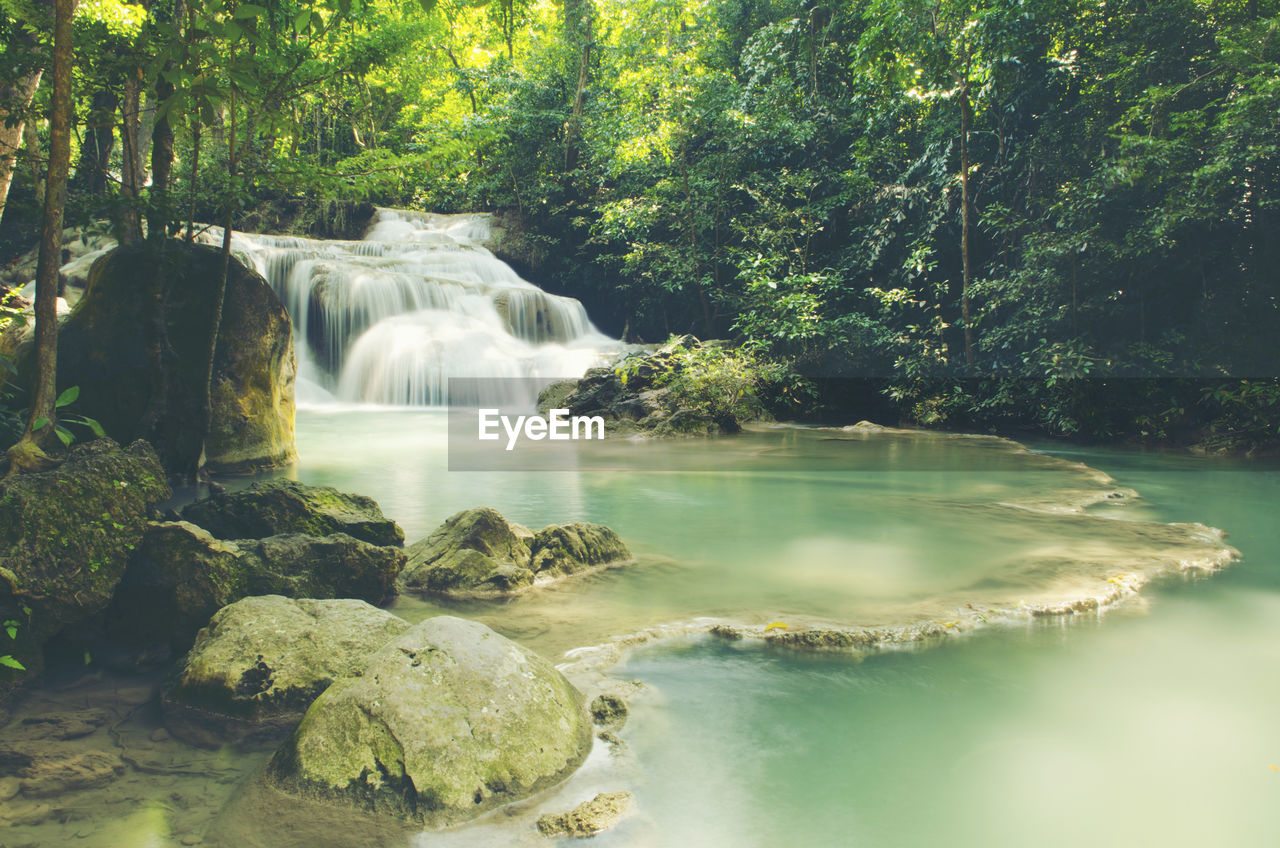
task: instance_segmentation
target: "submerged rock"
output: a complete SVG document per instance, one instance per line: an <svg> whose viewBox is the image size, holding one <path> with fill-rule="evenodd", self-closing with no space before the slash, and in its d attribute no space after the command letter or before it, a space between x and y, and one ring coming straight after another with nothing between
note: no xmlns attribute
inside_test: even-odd
<svg viewBox="0 0 1280 848"><path fill-rule="evenodd" d="M405 553L396 547L374 545L339 532L321 537L287 534L258 539L221 540L188 521L151 523L107 615L108 629L134 643L161 640L183 649L218 610L247 596L273 594L296 598L353 598L377 605L394 598L396 579L405 563Z"/></svg>
<svg viewBox="0 0 1280 848"><path fill-rule="evenodd" d="M590 837L614 825L625 814L633 799L630 792L598 793L593 799L584 802L568 812L554 815L550 814L541 816L537 821L537 827L542 836L583 838Z"/></svg>
<svg viewBox="0 0 1280 848"><path fill-rule="evenodd" d="M53 816L56 811L50 804L41 802L24 802L16 799L0 807L0 827L9 826L33 826L40 825Z"/></svg>
<svg viewBox="0 0 1280 848"><path fill-rule="evenodd" d="M155 278L162 279L168 340L173 352L163 430L170 436L161 460L174 469L199 454L200 420L212 306L219 277L220 253L216 248L167 240L162 254L146 243L114 249L93 263L86 292L59 330L58 387L80 386L77 411L97 419L113 438L129 439L138 434L148 413L153 385L147 353L150 298L145 290ZM241 472L282 466L294 461L295 365L291 322L285 308L262 277L232 257L226 287L211 390L213 406L210 432L204 447L211 470ZM19 374L30 372L26 363Z"/></svg>
<svg viewBox="0 0 1280 848"><path fill-rule="evenodd" d="M107 438L74 447L60 466L44 472L18 475L0 482L0 621L16 621L16 640L0 629L0 655L11 655L33 673L41 665L42 647L50 638L104 610L124 573L131 552L142 539L149 509L172 494L154 450L142 441L123 449ZM0 708L6 694L23 674L12 669L0 668Z"/></svg>
<svg viewBox="0 0 1280 848"><path fill-rule="evenodd" d="M458 512L427 537L408 548L409 560L402 578L403 586L412 591L452 594L501 594L515 592L532 585L537 577L561 577L586 569L631 559L631 554L616 533L601 525L582 523L549 526L534 533L520 525L510 522L494 509L482 507Z"/></svg>
<svg viewBox="0 0 1280 848"><path fill-rule="evenodd" d="M356 599L296 600L277 595L247 597L220 610L198 636L173 687L162 700L165 724L177 738L207 748L229 743L251 748L282 739L298 722L308 707L335 679L356 674L374 652L410 627L402 619Z"/></svg>
<svg viewBox="0 0 1280 848"><path fill-rule="evenodd" d="M255 483L242 491L217 494L189 505L182 511L183 518L202 527L220 539L258 539L279 534L298 533L319 536L342 533L375 545L400 547L404 541L403 531L394 522L386 518L375 500L361 495L343 493L329 486L311 486L290 480L274 480Z"/></svg>
<svg viewBox="0 0 1280 848"><path fill-rule="evenodd" d="M27 798L36 799L54 797L68 792L99 788L113 781L124 773L125 765L117 753L98 750L91 750L75 753L49 753L32 757L29 763L19 772L22 794Z"/></svg>
<svg viewBox="0 0 1280 848"><path fill-rule="evenodd" d="M580 765L592 745L591 724L582 695L546 660L476 622L441 615L416 625L377 652L359 675L338 680L315 701L292 736L278 749L268 768L268 780L288 793L336 802L404 820L439 826L465 821L504 804L524 798L562 780Z"/></svg>
<svg viewBox="0 0 1280 848"><path fill-rule="evenodd" d="M590 712L595 723L603 727L619 728L625 723L628 716L628 707L623 699L613 694L604 693L597 696L590 704Z"/></svg>
<svg viewBox="0 0 1280 848"><path fill-rule="evenodd" d="M12 733L8 734L10 739L16 737L26 741L52 740L57 741L69 741L86 737L91 735L110 721L111 715L102 709L81 709L73 712L61 713L46 713L26 717L16 724Z"/></svg>
<svg viewBox="0 0 1280 848"><path fill-rule="evenodd" d="M93 749L85 750L55 741L23 739L20 732L13 740L19 747L12 747L7 744L0 745L0 769L16 780L22 795L31 800L54 797L68 792L99 788L115 780L125 771L125 764L117 753ZM12 783L5 787L6 792L12 791Z"/></svg>

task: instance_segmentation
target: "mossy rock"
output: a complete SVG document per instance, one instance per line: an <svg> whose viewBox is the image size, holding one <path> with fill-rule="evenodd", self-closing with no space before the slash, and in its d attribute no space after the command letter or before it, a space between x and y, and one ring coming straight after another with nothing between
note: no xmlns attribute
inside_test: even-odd
<svg viewBox="0 0 1280 848"><path fill-rule="evenodd" d="M552 409L558 409L569 408L567 404L569 399L577 389L579 381L575 380L562 380L550 384L540 390L536 404L538 412L545 415Z"/></svg>
<svg viewBox="0 0 1280 848"><path fill-rule="evenodd" d="M150 525L106 615L108 631L130 643L166 642L176 649L185 649L217 610L248 596L274 594L295 598L353 598L377 605L394 598L396 579L406 560L402 549L375 545L340 533L319 537L287 533L262 539L220 540L191 522L157 522Z"/></svg>
<svg viewBox="0 0 1280 848"><path fill-rule="evenodd" d="M361 495L343 493L329 486L311 486L290 480L273 480L256 483L244 490L217 494L189 505L183 511L183 517L222 539L258 539L286 533L301 533L316 536L343 533L374 545L402 546L405 534L394 522L386 518L375 500Z"/></svg>
<svg viewBox="0 0 1280 848"><path fill-rule="evenodd" d="M561 837L588 838L614 826L628 810L634 797L628 792L598 793L594 798L580 804L572 810L564 813L543 815L535 822L540 835L551 838Z"/></svg>
<svg viewBox="0 0 1280 848"><path fill-rule="evenodd" d="M409 560L401 579L403 586L410 591L449 592L505 592L531 585L534 573L528 567L530 555L528 542L533 535L527 529L507 521L498 511L485 506L457 512L426 538L407 548Z"/></svg>
<svg viewBox="0 0 1280 848"><path fill-rule="evenodd" d="M176 683L162 698L165 726L177 737L203 748L231 744L244 748L256 748L280 742L294 728L312 702L336 679L356 674L373 653L409 628L408 623L388 612L355 599L292 599L277 595L246 597L218 611L198 636L184 663Z"/></svg>
<svg viewBox="0 0 1280 848"><path fill-rule="evenodd" d="M151 507L172 495L154 449L140 441L123 450L108 438L72 447L64 462L51 470L14 476L0 482L0 621L17 621L16 641L0 629L0 655L11 655L33 673L40 667L44 642L66 629L105 610L122 578L131 553L143 537ZM22 672L0 667L0 691L22 679Z"/></svg>
<svg viewBox="0 0 1280 848"><path fill-rule="evenodd" d="M629 550L614 531L602 525L582 523L552 525L536 532L530 544L531 555L530 568L538 575L568 575L589 568L632 559Z"/></svg>
<svg viewBox="0 0 1280 848"><path fill-rule="evenodd" d="M124 442L141 436L153 386L148 358L150 281L162 274L167 334L174 363L167 375L168 403L161 432L161 460L170 470L181 471L198 453L207 343L221 262L219 249L168 239L161 250L150 244L129 245L109 252L94 263L85 293L60 328L58 344L58 389L80 386L76 411L97 419L111 437ZM204 446L209 469L245 473L294 463L295 365L291 322L285 308L263 278L232 257L227 280L211 390L213 406L210 432ZM19 374L31 372L29 355Z"/></svg>
<svg viewBox="0 0 1280 848"><path fill-rule="evenodd" d="M268 766L268 780L283 791L430 826L444 826L472 819L500 806L528 797L561 781L580 765L592 745L592 726L581 695L550 662L476 622L441 615L420 623L377 651L359 675L336 681L312 704L295 733L279 748Z"/></svg>
<svg viewBox="0 0 1280 848"><path fill-rule="evenodd" d="M592 700L589 708L594 722L598 725L608 728L619 728L626 722L629 712L626 702L621 697L610 693L602 693Z"/></svg>
<svg viewBox="0 0 1280 848"><path fill-rule="evenodd" d="M401 579L402 586L409 591L459 596L510 594L531 586L537 577L553 578L571 575L586 569L631 559L631 554L614 531L601 525L581 523L549 526L535 533L508 520L493 508L481 507L456 513L426 538L408 547L409 560Z"/></svg>

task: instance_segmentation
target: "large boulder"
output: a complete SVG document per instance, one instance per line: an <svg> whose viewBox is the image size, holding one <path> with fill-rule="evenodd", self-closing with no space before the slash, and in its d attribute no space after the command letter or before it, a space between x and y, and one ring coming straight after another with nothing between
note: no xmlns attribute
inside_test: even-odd
<svg viewBox="0 0 1280 848"><path fill-rule="evenodd" d="M392 521L384 516L376 501L365 496L343 493L329 486L310 486L291 480L274 480L256 483L238 492L220 493L188 505L183 511L183 518L200 526L219 538L230 539L258 539L278 534L297 533L319 536L342 533L375 545L402 546L404 541L403 531Z"/></svg>
<svg viewBox="0 0 1280 848"><path fill-rule="evenodd" d="M374 604L388 603L395 595L396 579L405 562L404 552L396 547L374 545L341 533L318 537L285 533L261 539L221 540L188 521L151 523L130 564L106 618L110 631L132 643L167 641L173 648L184 649L218 609L253 595L276 594L294 598L354 598Z"/></svg>
<svg viewBox="0 0 1280 848"><path fill-rule="evenodd" d="M162 253L147 244L120 247L94 262L86 291L59 330L58 387L80 386L77 410L98 420L110 436L122 441L139 436L149 409L153 386L147 350L152 336L148 305L156 301L147 287L160 275L169 347L168 400L162 432L165 443L161 458L167 467L179 469L199 452L207 343L221 261L216 247L166 240ZM230 263L214 364L211 429L204 446L209 467L216 471L245 472L282 466L294 462L295 366L291 321L283 305L262 277L233 258Z"/></svg>
<svg viewBox="0 0 1280 848"><path fill-rule="evenodd" d="M476 591L509 592L532 584L534 575L528 567L530 553L528 542L534 534L522 526L509 522L496 510L484 506L457 512L427 537L406 549L409 558L401 583L410 591L447 592Z"/></svg>
<svg viewBox="0 0 1280 848"><path fill-rule="evenodd" d="M64 462L49 471L12 476L0 483L0 621L16 623L16 640L0 629L0 656L9 655L33 673L40 665L44 643L65 629L89 619L106 608L125 571L130 554L143 538L150 508L172 494L154 450L142 441L123 449L107 438L72 447ZM15 669L0 666L0 700L23 675Z"/></svg>
<svg viewBox="0 0 1280 848"><path fill-rule="evenodd" d="M208 748L228 743L251 748L278 741L294 728L314 699L336 679L356 674L373 653L410 627L404 620L357 599L312 600L269 595L244 598L220 610L200 633L187 656L177 682L162 700L166 728L185 741Z"/></svg>
<svg viewBox="0 0 1280 848"><path fill-rule="evenodd" d="M582 696L549 662L476 622L445 616L425 620L386 645L371 658L361 674L336 681L313 704L294 733L277 751L268 767L268 780L287 793L334 802L430 826L443 826L471 819L506 803L519 800L561 781L580 765L592 745L592 729Z"/></svg>

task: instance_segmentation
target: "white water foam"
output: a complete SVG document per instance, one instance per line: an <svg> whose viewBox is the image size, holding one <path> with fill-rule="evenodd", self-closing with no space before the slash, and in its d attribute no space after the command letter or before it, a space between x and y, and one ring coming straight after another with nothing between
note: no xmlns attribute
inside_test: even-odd
<svg viewBox="0 0 1280 848"><path fill-rule="evenodd" d="M293 319L298 357L299 400L304 404L354 403L408 406L446 406L449 378L512 378L510 388L494 385L494 391L528 393L528 380L535 385L578 376L619 352L624 347L595 328L578 300L551 294L525 280L483 246L490 234L487 215L444 215L379 208L361 242L233 233L232 248L240 259L261 273L281 298ZM535 397L478 398L483 402L531 406ZM210 227L201 240L220 243L222 233Z"/></svg>

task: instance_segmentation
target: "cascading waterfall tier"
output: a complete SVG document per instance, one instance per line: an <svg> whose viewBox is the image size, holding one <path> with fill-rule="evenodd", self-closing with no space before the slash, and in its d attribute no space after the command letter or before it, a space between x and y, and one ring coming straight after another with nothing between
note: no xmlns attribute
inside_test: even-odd
<svg viewBox="0 0 1280 848"><path fill-rule="evenodd" d="M441 406L448 403L449 378L523 378L492 386L496 396L471 399L503 405L531 406L538 384L578 376L622 350L622 344L596 330L578 300L547 293L521 277L484 247L490 236L488 215L447 215L378 209L363 240L345 241L233 233L232 250L267 279L289 310L295 325L299 363L299 401L313 403L329 401L392 405ZM202 240L221 242L221 231L211 227Z"/></svg>

